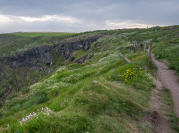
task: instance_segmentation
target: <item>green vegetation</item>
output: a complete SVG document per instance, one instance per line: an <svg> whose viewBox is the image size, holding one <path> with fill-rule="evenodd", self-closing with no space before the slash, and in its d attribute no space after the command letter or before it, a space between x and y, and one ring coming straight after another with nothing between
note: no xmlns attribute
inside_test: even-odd
<svg viewBox="0 0 179 133"><path fill-rule="evenodd" d="M84 50L79 50L74 52L73 52L72 56L76 58L77 59L87 54Z"/></svg>
<svg viewBox="0 0 179 133"><path fill-rule="evenodd" d="M175 69L178 73L179 71L179 34L179 26L173 26L169 27L162 27L164 28L156 27L148 29L139 30L139 29L134 32L124 34L124 38L131 41L135 40L138 42L149 39L152 39L154 43L154 46L153 51L157 59L162 59L168 62L171 69Z"/></svg>
<svg viewBox="0 0 179 133"><path fill-rule="evenodd" d="M105 35L93 43L88 51L75 51L72 55L76 58L80 58L88 53L89 55L84 64L78 64L74 62L65 64L59 68L50 75L37 83L30 86L30 90L26 93L20 93L16 96L10 98L4 103L0 109L0 132L5 133L44 133L110 133L136 133L140 132L145 133L150 133L152 129L151 125L148 121L144 121L144 117L150 114L150 103L151 89L155 87L155 67L151 61L141 49L136 52L131 51L127 46L134 40L138 41L138 42L152 38L156 46L154 46L154 52L158 57L157 53L160 49L162 42L167 42L169 46L171 42L175 37L175 43L178 38L178 26L174 26L172 30L171 27L163 27L165 28L156 27L148 29L129 29L105 31L97 31L77 34L80 37L87 36L93 34ZM18 36L25 37L30 36L34 38L34 33L14 33L17 35L8 35L11 36ZM127 64L119 55L119 51L131 60L131 64ZM48 38L48 34L37 33L39 35ZM169 98L168 93L164 92L165 98ZM171 119L176 120L172 114ZM53 38L58 33L54 33L54 36L50 36ZM179 60L175 60L174 66ZM166 57L162 57L162 59L168 59ZM170 110L173 106L171 103ZM173 68L177 70L177 66ZM68 35L71 37L75 35ZM14 41L10 44L13 45ZM166 100L170 102L172 100Z"/></svg>
<svg viewBox="0 0 179 133"><path fill-rule="evenodd" d="M27 37L60 37L64 36L75 35L75 33L71 33L61 32L18 32L14 33L10 33L13 35Z"/></svg>
<svg viewBox="0 0 179 133"><path fill-rule="evenodd" d="M155 55L158 59L162 59L166 60L169 64L169 68L174 69L178 72L179 72L179 51L178 53L179 49L179 41L178 37L179 39L178 35L172 43L171 40L167 41L165 41L158 43L159 44L155 46L154 51Z"/></svg>
<svg viewBox="0 0 179 133"><path fill-rule="evenodd" d="M164 112L168 118L170 122L172 127L174 130L174 131L172 132L177 133L179 132L179 128L178 126L179 122L179 118L177 118L174 112L174 106L170 91L169 89L165 88L163 88L160 93L161 98L162 96L162 101L163 105L162 103L162 108L164 111Z"/></svg>
<svg viewBox="0 0 179 133"><path fill-rule="evenodd" d="M10 127L6 132L44 132L42 131L51 132L72 132L76 133L83 132L130 132L134 130L146 130L146 132L150 132L149 123L140 121L144 116L149 108L150 91L154 86L153 77L150 69L144 69L144 66L147 66L147 58L143 52L136 53L132 53L129 55L136 54L132 64L126 64L118 55L118 51L117 49L124 45L122 42L118 42L119 38L110 37L104 38L94 43L88 52L95 57L87 60L85 64L82 65L78 64L73 64L61 67L48 78L30 87L30 92L27 94L12 98L5 103L2 109L0 124L6 127L9 122ZM136 74L135 78L131 79L127 84L118 77L124 71L133 67L141 68L140 74ZM22 124L19 123L24 117L33 112L38 113L38 116L33 117ZM48 115L38 111L43 107L48 107L50 111ZM114 42L109 44L106 39L114 38ZM112 48L114 47L118 48L115 50Z"/></svg>

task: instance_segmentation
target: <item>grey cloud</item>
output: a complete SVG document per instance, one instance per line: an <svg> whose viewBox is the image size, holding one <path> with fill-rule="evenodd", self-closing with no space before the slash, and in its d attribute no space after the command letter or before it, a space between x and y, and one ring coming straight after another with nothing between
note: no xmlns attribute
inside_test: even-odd
<svg viewBox="0 0 179 133"><path fill-rule="evenodd" d="M102 29L108 28L105 24L106 21L114 22L126 22L128 21L141 24L156 25L175 25L179 24L179 0L0 0L0 14L7 15L17 16L32 17L41 17L45 15L60 15L73 17L77 19L83 20L83 23L67 24L61 23L55 22L57 21L51 22L42 22L38 24L36 23L22 23L22 28L19 28L17 24L11 29L5 26L0 25L0 32L5 31L14 31L22 29L28 31L37 30L52 31L56 30L63 31L74 31L78 32L87 30ZM10 25L15 25L14 23Z"/></svg>

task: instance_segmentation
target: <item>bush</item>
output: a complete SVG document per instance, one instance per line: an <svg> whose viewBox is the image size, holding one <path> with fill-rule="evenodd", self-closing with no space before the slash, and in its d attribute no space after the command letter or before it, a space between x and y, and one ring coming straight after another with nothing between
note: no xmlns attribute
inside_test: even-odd
<svg viewBox="0 0 179 133"><path fill-rule="evenodd" d="M37 93L31 97L31 99L34 103L39 104L43 103L49 100L49 98L47 92L45 92L44 90L42 91L35 92Z"/></svg>

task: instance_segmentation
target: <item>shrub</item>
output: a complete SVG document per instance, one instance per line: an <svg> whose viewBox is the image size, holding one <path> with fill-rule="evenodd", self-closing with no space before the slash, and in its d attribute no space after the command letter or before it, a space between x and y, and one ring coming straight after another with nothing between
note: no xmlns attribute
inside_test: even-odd
<svg viewBox="0 0 179 133"><path fill-rule="evenodd" d="M36 94L31 97L31 100L37 104L40 104L45 102L49 100L49 98L47 92L45 92L45 90L41 91L36 92Z"/></svg>

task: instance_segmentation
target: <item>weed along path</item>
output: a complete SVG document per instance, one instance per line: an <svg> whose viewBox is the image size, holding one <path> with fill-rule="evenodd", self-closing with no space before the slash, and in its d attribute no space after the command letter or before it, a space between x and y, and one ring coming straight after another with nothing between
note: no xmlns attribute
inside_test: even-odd
<svg viewBox="0 0 179 133"><path fill-rule="evenodd" d="M179 117L179 80L177 76L176 77L176 72L173 70L168 69L167 63L166 65L165 63L155 60L154 56L152 56L152 58L158 69L157 75L163 86L169 89L170 89L172 96L174 104L174 110L176 114L177 117Z"/></svg>

